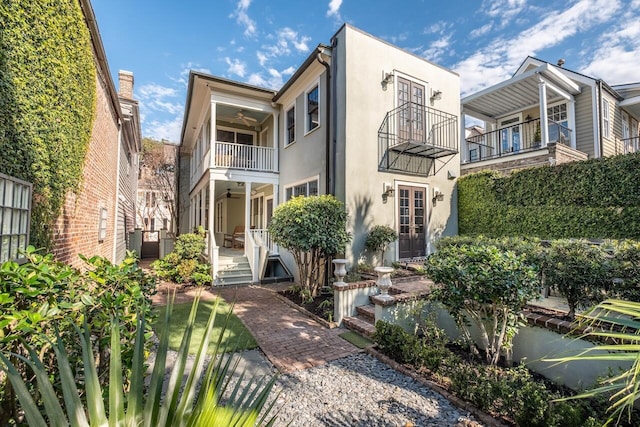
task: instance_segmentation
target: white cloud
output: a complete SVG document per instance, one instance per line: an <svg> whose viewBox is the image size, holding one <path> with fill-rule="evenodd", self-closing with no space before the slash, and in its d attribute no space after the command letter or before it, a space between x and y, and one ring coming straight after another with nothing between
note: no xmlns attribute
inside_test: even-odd
<svg viewBox="0 0 640 427"><path fill-rule="evenodd" d="M433 62L437 62L441 59L445 52L447 52L450 45L451 34L444 36L437 40L431 42L428 48L422 52L422 56Z"/></svg>
<svg viewBox="0 0 640 427"><path fill-rule="evenodd" d="M526 7L526 0L483 0L481 8L488 16L501 19L502 27L506 26L512 19L523 11Z"/></svg>
<svg viewBox="0 0 640 427"><path fill-rule="evenodd" d="M342 4L343 0L330 0L328 7L328 9L326 15L329 17L336 17L336 19L340 19L340 15L339 10Z"/></svg>
<svg viewBox="0 0 640 427"><path fill-rule="evenodd" d="M268 45L263 45L260 51L255 52L261 66L265 67L268 60L279 57L291 55L294 50L298 53L307 53L310 49L308 43L311 39L310 37L301 35L294 30L288 27L284 27L276 32L276 34L267 37L271 39L275 39L275 43Z"/></svg>
<svg viewBox="0 0 640 427"><path fill-rule="evenodd" d="M510 37L506 36L493 39L488 45L453 67L461 76L461 90L463 94L471 93L509 78L518 66L527 55L535 55L538 51L559 45L568 38L580 32L588 34L590 29L594 26L610 20L620 6L620 0L578 0L564 10L556 10L545 15L531 26ZM524 7L524 2L513 1L514 7L519 5Z"/></svg>
<svg viewBox="0 0 640 427"><path fill-rule="evenodd" d="M294 74L296 70L296 67L291 66L282 71L282 75L286 76Z"/></svg>
<svg viewBox="0 0 640 427"><path fill-rule="evenodd" d="M451 27L451 24L448 23L444 21L439 21L437 22L432 24L424 29L424 33L427 34L443 34L447 29Z"/></svg>
<svg viewBox="0 0 640 427"><path fill-rule="evenodd" d="M480 27L475 29L470 32L470 37L472 38L476 38L486 34L490 31L491 31L493 27L493 23L490 22Z"/></svg>
<svg viewBox="0 0 640 427"><path fill-rule="evenodd" d="M227 71L228 73L236 75L243 78L246 74L246 63L236 58L232 60L228 57L225 57L225 61L229 67L228 67Z"/></svg>
<svg viewBox="0 0 640 427"><path fill-rule="evenodd" d="M170 79L182 85L186 89L188 82L189 74L191 70L196 71L208 74L211 74L211 72L208 68L202 67L199 64L191 62L187 62L189 63L181 65L182 68L178 78L170 77Z"/></svg>
<svg viewBox="0 0 640 427"><path fill-rule="evenodd" d="M274 68L268 68L266 71L268 75L266 77L262 72L252 73L248 78L247 83L257 86L272 89L278 89L283 86L284 82L284 77L288 76L294 73L296 69L293 67L289 67L283 70L278 70Z"/></svg>
<svg viewBox="0 0 640 427"><path fill-rule="evenodd" d="M165 121L155 120L143 126L145 137L150 137L157 140L166 140L175 143L179 143L182 129L182 115L176 116L169 120Z"/></svg>
<svg viewBox="0 0 640 427"><path fill-rule="evenodd" d="M240 0L237 5L235 14L230 15L236 18L236 22L244 27L244 32L245 36L254 36L257 30L256 24L254 20L250 18L247 12L252 0Z"/></svg>
<svg viewBox="0 0 640 427"><path fill-rule="evenodd" d="M595 50L590 49L588 63L583 69L584 73L595 77L604 79L608 84L618 84L631 83L640 81L637 69L640 55L640 21L631 12L608 31L598 42Z"/></svg>
<svg viewBox="0 0 640 427"><path fill-rule="evenodd" d="M178 92L174 89L151 83L141 86L137 92L139 99L141 109L147 109L171 114L175 114L182 111L182 103L169 101L165 98L177 98Z"/></svg>

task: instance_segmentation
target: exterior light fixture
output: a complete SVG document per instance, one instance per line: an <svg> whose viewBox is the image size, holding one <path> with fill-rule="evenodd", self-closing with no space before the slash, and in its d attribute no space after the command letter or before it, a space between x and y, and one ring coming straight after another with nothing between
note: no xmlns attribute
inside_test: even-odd
<svg viewBox="0 0 640 427"><path fill-rule="evenodd" d="M440 100L442 97L442 91L440 90L433 90L430 99L430 101L433 102L436 100Z"/></svg>
<svg viewBox="0 0 640 427"><path fill-rule="evenodd" d="M383 90L386 90L388 84L393 82L394 75L392 72L388 73L383 72L383 77L381 83Z"/></svg>

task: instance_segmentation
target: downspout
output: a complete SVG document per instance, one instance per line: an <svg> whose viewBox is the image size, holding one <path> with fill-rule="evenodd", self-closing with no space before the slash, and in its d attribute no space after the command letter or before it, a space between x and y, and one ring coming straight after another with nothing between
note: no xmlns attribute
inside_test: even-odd
<svg viewBox="0 0 640 427"><path fill-rule="evenodd" d="M597 108L598 114L599 146L599 150L598 157L603 157L603 123L602 114L602 91L603 87L601 78L597 81L598 85L598 104Z"/></svg>
<svg viewBox="0 0 640 427"><path fill-rule="evenodd" d="M325 175L326 177L325 184L326 193L333 195L335 191L332 191L333 181L330 176L331 148L331 125L330 120L332 107L330 109L331 103L331 89L330 91L331 77L330 64L323 59L322 58L320 48L318 48L317 57L316 56L317 61L325 67L326 71L326 81L325 85L327 94L326 97L327 102L326 103L325 117L326 127L326 138L325 136L326 144Z"/></svg>
<svg viewBox="0 0 640 427"><path fill-rule="evenodd" d="M122 134L122 123L120 119L118 119L118 136L117 159L116 182L116 189L114 209L113 247L112 260L113 264L117 264L117 242L118 220L119 203L120 193L120 170Z"/></svg>

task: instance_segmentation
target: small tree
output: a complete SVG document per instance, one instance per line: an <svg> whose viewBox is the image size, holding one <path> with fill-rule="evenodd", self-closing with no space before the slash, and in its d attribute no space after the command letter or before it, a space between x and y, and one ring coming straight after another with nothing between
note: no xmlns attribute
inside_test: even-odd
<svg viewBox="0 0 640 427"><path fill-rule="evenodd" d="M375 252L381 252L380 262L384 265L384 256L387 246L398 238L396 231L392 228L388 226L376 225L371 230L366 239L365 246L368 250Z"/></svg>
<svg viewBox="0 0 640 427"><path fill-rule="evenodd" d="M548 266L545 270L545 279L548 284L556 289L566 299L569 306L569 316L573 317L577 308L588 308L603 300L605 296L604 292L612 283L609 270L610 264L608 257L602 248L585 240L563 240L553 240L546 256L546 262Z"/></svg>
<svg viewBox="0 0 640 427"><path fill-rule="evenodd" d="M311 298L316 296L320 287L324 281L324 274L327 258L343 252L351 237L346 230L347 214L343 204L330 195L296 197L277 207L274 211L269 230L275 243L291 252L296 263L300 277L302 297Z"/></svg>
<svg viewBox="0 0 640 427"><path fill-rule="evenodd" d="M496 365L503 349L510 349L513 338L517 332L519 321L522 317L521 310L528 301L538 296L540 283L535 269L528 264L524 255L517 255L511 251L503 251L492 245L479 246L463 244L459 246L448 246L431 255L425 264L427 275L441 286L432 293L433 298L441 302L449 311L473 351L477 352L470 333L471 322L478 327L487 362Z"/></svg>

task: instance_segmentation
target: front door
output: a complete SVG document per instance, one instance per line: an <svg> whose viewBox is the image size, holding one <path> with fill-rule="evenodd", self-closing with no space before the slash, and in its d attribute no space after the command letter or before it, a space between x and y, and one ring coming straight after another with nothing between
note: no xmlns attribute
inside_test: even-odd
<svg viewBox="0 0 640 427"><path fill-rule="evenodd" d="M500 128L500 137L501 153L516 152L520 150L520 116L515 116L501 120L499 124Z"/></svg>
<svg viewBox="0 0 640 427"><path fill-rule="evenodd" d="M398 134L399 142L408 141L412 141L423 142L425 138L425 110L424 106L425 100L425 86L400 77L398 77L397 100L397 105L400 109L398 113Z"/></svg>
<svg viewBox="0 0 640 427"><path fill-rule="evenodd" d="M399 258L402 259L421 257L425 257L426 237L425 223L426 211L426 189L423 187L399 186L398 190L399 194L399 210L398 215L399 233Z"/></svg>

